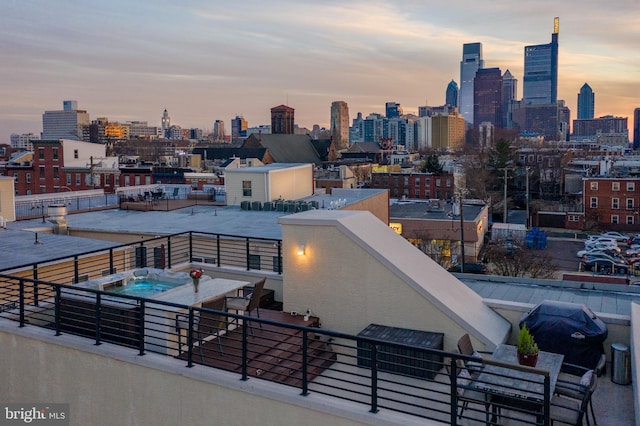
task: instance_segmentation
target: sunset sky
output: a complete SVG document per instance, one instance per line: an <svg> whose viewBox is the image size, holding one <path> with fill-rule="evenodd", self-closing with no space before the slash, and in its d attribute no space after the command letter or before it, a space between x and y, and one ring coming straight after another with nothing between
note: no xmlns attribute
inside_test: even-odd
<svg viewBox="0 0 640 426"><path fill-rule="evenodd" d="M295 108L295 123L310 128L314 124L328 126L331 101L342 100L348 102L351 120L358 113L384 112L385 101L400 102L405 113L417 113L418 105L443 105L447 83L453 79L460 85L460 64L463 43L482 42L486 67L508 68L518 81L518 97L522 97L524 45L550 43L554 17L560 17L558 98L566 101L575 120L577 95L585 81L594 89L596 117L606 115L629 117L630 137L634 108L640 107L640 0L562 2L546 1L515 2L511 0L439 2L424 0L387 1L309 0L282 1L112 0L107 1L37 0L4 0L0 14L0 143L9 143L10 133L42 132L42 112L62 109L62 100L77 100L79 108L87 110L91 118L108 117L110 121L142 120L159 127L163 109L168 109L172 124L211 130L216 119L224 120L228 134L232 117L242 114L251 126L270 123L269 108L283 103Z"/></svg>

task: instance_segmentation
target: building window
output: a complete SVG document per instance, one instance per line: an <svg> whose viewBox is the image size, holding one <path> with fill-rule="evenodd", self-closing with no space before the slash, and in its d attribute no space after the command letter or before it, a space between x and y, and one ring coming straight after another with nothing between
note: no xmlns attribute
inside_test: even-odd
<svg viewBox="0 0 640 426"><path fill-rule="evenodd" d="M58 160L58 148L53 148L53 160Z"/></svg>
<svg viewBox="0 0 640 426"><path fill-rule="evenodd" d="M41 179L45 179L45 167L43 166L39 166L39 174L40 174L39 178Z"/></svg>
<svg viewBox="0 0 640 426"><path fill-rule="evenodd" d="M632 216L626 216L626 224L631 225L635 224L634 223L634 217Z"/></svg>
<svg viewBox="0 0 640 426"><path fill-rule="evenodd" d="M627 198L626 201L626 207L629 211L630 210L634 208L634 199L632 198Z"/></svg>
<svg viewBox="0 0 640 426"><path fill-rule="evenodd" d="M593 191L597 191L598 189L598 182L590 182L590 189Z"/></svg>
<svg viewBox="0 0 640 426"><path fill-rule="evenodd" d="M140 176L138 175L137 174L134 178L134 184L135 186L139 186L140 184Z"/></svg>
<svg viewBox="0 0 640 426"><path fill-rule="evenodd" d="M420 186L420 179L421 178L417 177L415 179L415 186L418 187Z"/></svg>
<svg viewBox="0 0 640 426"><path fill-rule="evenodd" d="M128 175L127 174L124 178L124 183L125 187L130 186L130 176Z"/></svg>
<svg viewBox="0 0 640 426"><path fill-rule="evenodd" d="M38 151L38 157L40 160L44 160L44 148L39 148Z"/></svg>
<svg viewBox="0 0 640 426"><path fill-rule="evenodd" d="M619 209L619 198L612 198L612 209Z"/></svg>
<svg viewBox="0 0 640 426"><path fill-rule="evenodd" d="M251 197L252 195L252 190L251 181L242 181L242 185L243 195L245 197Z"/></svg>
<svg viewBox="0 0 640 426"><path fill-rule="evenodd" d="M446 187L451 187L451 180L452 179L448 178L446 180Z"/></svg>
<svg viewBox="0 0 640 426"><path fill-rule="evenodd" d="M409 178L410 177L406 176L404 178L404 185L407 186L409 185Z"/></svg>
<svg viewBox="0 0 640 426"><path fill-rule="evenodd" d="M75 184L76 186L80 186L81 184L81 175L80 173L76 173L75 176Z"/></svg>
<svg viewBox="0 0 640 426"><path fill-rule="evenodd" d="M590 207L593 208L597 208L598 206L598 198L596 197L591 197L590 200Z"/></svg>
<svg viewBox="0 0 640 426"><path fill-rule="evenodd" d="M71 174L69 173L67 174L66 175L66 184L67 186L71 186L71 182L72 182L71 178Z"/></svg>
<svg viewBox="0 0 640 426"><path fill-rule="evenodd" d="M59 167L53 167L53 178L55 179L59 179Z"/></svg>
<svg viewBox="0 0 640 426"><path fill-rule="evenodd" d="M40 193L44 194L45 192L46 194L46 187L44 186L40 186Z"/></svg>
<svg viewBox="0 0 640 426"><path fill-rule="evenodd" d="M611 224L617 224L619 223L619 219L618 215L612 215L611 218Z"/></svg>
<svg viewBox="0 0 640 426"><path fill-rule="evenodd" d="M579 222L580 220L580 216L578 215L568 215L568 221L571 222Z"/></svg>
<svg viewBox="0 0 640 426"><path fill-rule="evenodd" d="M79 158L79 154L78 149L74 149L74 159L78 159Z"/></svg>
<svg viewBox="0 0 640 426"><path fill-rule="evenodd" d="M145 183L146 185L150 185L151 183L151 176L146 176L145 179Z"/></svg>
<svg viewBox="0 0 640 426"><path fill-rule="evenodd" d="M30 184L31 182L31 173L26 173L26 183Z"/></svg>
<svg viewBox="0 0 640 426"><path fill-rule="evenodd" d="M627 186L627 191L633 191L635 190L635 186L633 182L627 182L626 188Z"/></svg>
<svg viewBox="0 0 640 426"><path fill-rule="evenodd" d="M20 182L19 181L18 175L19 176L17 172L14 172L13 176L14 178L14 182L16 183Z"/></svg>
<svg viewBox="0 0 640 426"><path fill-rule="evenodd" d="M425 187L428 187L426 188L430 187L430 180L429 178L425 178Z"/></svg>
<svg viewBox="0 0 640 426"><path fill-rule="evenodd" d="M403 194L405 198L409 196L409 190L405 188L403 191Z"/></svg>
<svg viewBox="0 0 640 426"><path fill-rule="evenodd" d="M612 191L619 191L620 189L620 182L612 182Z"/></svg>
<svg viewBox="0 0 640 426"><path fill-rule="evenodd" d="M106 174L104 177L105 186L110 186L110 181L111 181L110 177L111 175Z"/></svg>
<svg viewBox="0 0 640 426"><path fill-rule="evenodd" d="M436 178L436 182L435 183L436 187L440 187L441 183L441 179L440 178Z"/></svg>

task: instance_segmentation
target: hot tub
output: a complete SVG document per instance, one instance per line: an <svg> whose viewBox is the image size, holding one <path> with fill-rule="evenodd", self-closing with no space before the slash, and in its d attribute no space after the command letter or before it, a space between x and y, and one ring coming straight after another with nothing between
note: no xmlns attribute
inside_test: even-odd
<svg viewBox="0 0 640 426"><path fill-rule="evenodd" d="M157 294L191 283L191 278L187 272L180 272L174 273L159 269L146 268L136 270L112 275L96 280L90 281L83 283L82 287L87 288L93 288L117 294L121 294L139 297L150 298Z"/></svg>

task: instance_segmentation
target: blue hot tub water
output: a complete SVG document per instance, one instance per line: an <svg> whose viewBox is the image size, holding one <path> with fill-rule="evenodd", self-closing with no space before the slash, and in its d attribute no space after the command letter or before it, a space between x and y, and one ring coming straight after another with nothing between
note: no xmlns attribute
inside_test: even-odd
<svg viewBox="0 0 640 426"><path fill-rule="evenodd" d="M166 291L187 284L185 283L176 283L146 278L142 278L134 281L130 281L127 285L117 285L105 287L105 291L113 293L141 297L148 297L158 293Z"/></svg>

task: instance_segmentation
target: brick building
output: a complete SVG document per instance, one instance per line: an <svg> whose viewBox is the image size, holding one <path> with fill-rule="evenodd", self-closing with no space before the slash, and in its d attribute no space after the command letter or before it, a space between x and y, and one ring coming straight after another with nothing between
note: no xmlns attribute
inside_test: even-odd
<svg viewBox="0 0 640 426"><path fill-rule="evenodd" d="M453 174L447 173L434 174L430 173L372 173L371 182L371 187L379 189L389 189L391 198L430 199L449 199L453 197L454 187L454 178Z"/></svg>
<svg viewBox="0 0 640 426"><path fill-rule="evenodd" d="M589 177L583 179L584 209L584 229L598 228L604 230L612 230L624 232L633 232L640 231L640 178L634 177ZM567 222L572 222L570 214ZM577 214L575 220L579 219Z"/></svg>

